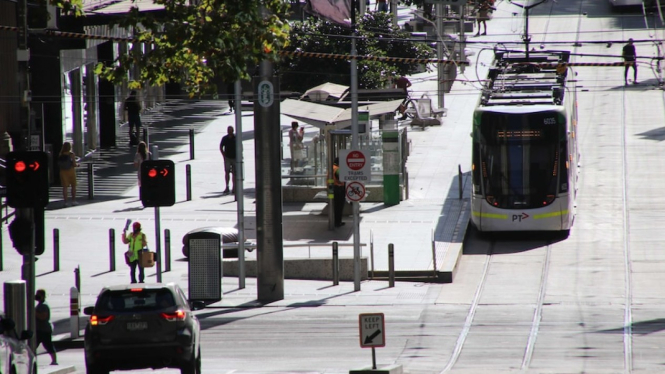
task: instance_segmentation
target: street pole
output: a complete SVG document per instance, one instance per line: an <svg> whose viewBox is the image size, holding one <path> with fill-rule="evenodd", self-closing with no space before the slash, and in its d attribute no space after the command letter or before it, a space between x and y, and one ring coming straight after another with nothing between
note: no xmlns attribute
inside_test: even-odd
<svg viewBox="0 0 665 374"><path fill-rule="evenodd" d="M245 289L245 253L244 244L245 240L244 233L244 203L243 182L244 178L243 163L242 132L242 123L241 82L240 80L236 80L234 88L234 95L236 131L236 161L234 177L235 178L234 185L236 193L237 209L238 245L238 262L239 270L238 275L239 289Z"/></svg>
<svg viewBox="0 0 665 374"><path fill-rule="evenodd" d="M19 112L20 124L20 138L15 140L14 144L17 150L28 150L30 115L30 102L31 98L29 74L29 59L27 13L27 0L18 0L16 7L16 13L18 30L17 35L17 48L19 95L20 108ZM30 239L28 243L29 248L23 248L21 252L28 253L23 255L22 278L26 283L26 296L27 326L30 331L36 331L35 307L35 230L34 213L32 208L21 208L16 210L16 219L29 221ZM34 352L36 348L36 338L34 334L30 341L30 345Z"/></svg>
<svg viewBox="0 0 665 374"><path fill-rule="evenodd" d="M465 71L465 64L466 60L465 49L466 42L465 29L465 16L466 5L459 5L460 25L460 50L459 54L460 58L459 59L462 63L459 65L460 71L463 74ZM440 107L443 108L443 106Z"/></svg>
<svg viewBox="0 0 665 374"><path fill-rule="evenodd" d="M442 33L443 29L443 13L444 7L443 3L439 2L435 6L436 21L435 26L438 41L437 44L437 58L440 62L442 59L444 54ZM438 99L437 103L439 108L444 108L444 98L446 82L444 82L445 76L446 78L445 69L446 65L439 62L437 65ZM450 58L454 58L454 56L450 56Z"/></svg>
<svg viewBox="0 0 665 374"><path fill-rule="evenodd" d="M350 87L352 103L351 110L352 108L352 150L359 150L358 129L358 87L357 64L356 55L357 57L356 42L356 23L355 4L357 0L352 0L352 29L351 52L351 87ZM353 211L353 231L354 263L354 291L361 291L360 280L361 276L360 271L360 249L359 226L359 202L355 201L352 203Z"/></svg>

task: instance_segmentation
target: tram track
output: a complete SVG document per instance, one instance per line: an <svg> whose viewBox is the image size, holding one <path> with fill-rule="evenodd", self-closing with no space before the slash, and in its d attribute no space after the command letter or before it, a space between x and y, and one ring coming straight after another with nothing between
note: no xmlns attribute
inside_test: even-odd
<svg viewBox="0 0 665 374"><path fill-rule="evenodd" d="M515 249L515 241L505 241L493 239L489 242L485 256L486 256L474 295L471 302L462 327L451 355L445 367L440 373L450 372L458 362L471 331L474 326L476 314L481 307L485 306L481 301L485 293L485 289L492 281L491 267L497 256L509 256ZM528 250L533 250L544 247L544 254L542 258L542 265L536 292L537 296L535 301L527 305L533 308L533 312L528 335L523 352L520 366L522 370L528 369L531 363L538 337L547 287L551 258L552 240L530 240L519 242L519 246Z"/></svg>

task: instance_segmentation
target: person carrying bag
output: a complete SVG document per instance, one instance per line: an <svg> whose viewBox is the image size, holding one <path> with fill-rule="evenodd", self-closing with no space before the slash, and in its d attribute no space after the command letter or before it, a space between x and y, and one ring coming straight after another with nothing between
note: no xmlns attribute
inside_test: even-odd
<svg viewBox="0 0 665 374"><path fill-rule="evenodd" d="M128 244L128 250L125 255L126 261L130 267L130 273L131 283L136 283L136 268L139 267L139 283L144 283L144 266L141 264L140 257L143 250L147 245L147 239L145 235L141 230L141 224L138 222L133 222L131 234L127 232L127 225L125 228L121 237L124 244Z"/></svg>

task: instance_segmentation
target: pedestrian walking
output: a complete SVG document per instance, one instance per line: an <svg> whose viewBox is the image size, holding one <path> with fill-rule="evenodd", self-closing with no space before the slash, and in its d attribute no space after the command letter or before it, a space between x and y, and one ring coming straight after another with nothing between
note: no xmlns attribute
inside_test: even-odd
<svg viewBox="0 0 665 374"><path fill-rule="evenodd" d="M234 112L235 104L235 83L228 83L227 86L228 103L229 107L229 113L233 113Z"/></svg>
<svg viewBox="0 0 665 374"><path fill-rule="evenodd" d="M75 168L78 166L75 155L72 151L72 146L70 142L64 142L58 157L58 164L61 184L62 188L64 206L69 206L67 198L67 191L70 187L71 197L71 205L78 205L76 198L76 188L77 184Z"/></svg>
<svg viewBox="0 0 665 374"><path fill-rule="evenodd" d="M58 365L55 347L54 346L52 340L53 329L50 320L50 307L45 303L46 293L44 289L37 289L35 296L35 300L38 304L35 308L36 330L36 348L41 344L50 356L51 358L51 365Z"/></svg>
<svg viewBox="0 0 665 374"><path fill-rule="evenodd" d="M626 86L628 83L628 72L631 65L633 69L633 84L638 84L637 79L636 49L632 38L630 38L627 44L623 46L622 55L624 62L625 66L624 75L624 82Z"/></svg>
<svg viewBox="0 0 665 374"><path fill-rule="evenodd" d="M485 0L481 0L481 1L477 9L477 22L478 30L475 36L481 35L480 30L481 32L481 24L484 28L484 32L483 30L482 36L487 34L487 20L489 20L489 16L490 10L494 9L490 3L490 2Z"/></svg>
<svg viewBox="0 0 665 374"><path fill-rule="evenodd" d="M225 179L226 187L222 194L229 194L229 186L231 175L233 176L232 185L232 193L235 193L235 174L236 152L236 140L233 127L232 126L228 126L226 135L221 139L220 146L220 151L223 155L224 161Z"/></svg>
<svg viewBox="0 0 665 374"><path fill-rule="evenodd" d="M144 268L140 262L140 255L144 248L147 248L147 239L145 235L141 230L141 224L135 221L132 225L132 233L127 233L127 228L123 229L123 233L121 238L123 243L128 245L128 251L125 253L126 261L130 267L130 277L131 283L136 283L136 268L138 267L139 271L139 275L138 279L139 283L144 283Z"/></svg>
<svg viewBox="0 0 665 374"><path fill-rule="evenodd" d="M151 153L147 149L147 144L141 140L138 145L136 153L134 159L134 166L137 170L138 186L141 187L141 165L143 161L151 159Z"/></svg>
<svg viewBox="0 0 665 374"><path fill-rule="evenodd" d="M130 145L136 145L138 142L140 132L141 124L141 119L140 114L142 107L140 102L137 96L137 91L133 90L125 101L124 104L124 110L127 114L127 118L129 129Z"/></svg>
<svg viewBox="0 0 665 374"><path fill-rule="evenodd" d="M402 75L395 82L395 88L402 89L404 92L404 98L403 102L399 105L399 111L402 115L399 120L405 120L407 117L406 111L409 99L408 88L412 86L412 84L408 78Z"/></svg>
<svg viewBox="0 0 665 374"><path fill-rule="evenodd" d="M377 0L375 6L375 11L386 12L388 12L388 9L387 0Z"/></svg>
<svg viewBox="0 0 665 374"><path fill-rule="evenodd" d="M291 124L292 127L289 131L289 144L291 157L290 168L292 173L297 165L298 167L299 160L302 159L302 151L304 147L302 142L304 137L304 128L299 126L298 121L293 121Z"/></svg>
<svg viewBox="0 0 665 374"><path fill-rule="evenodd" d="M334 216L335 223L335 227L340 227L346 224L342 220L343 212L346 201L345 196L346 192L345 183L339 179L339 158L335 158L333 164L333 179L334 183L333 190Z"/></svg>

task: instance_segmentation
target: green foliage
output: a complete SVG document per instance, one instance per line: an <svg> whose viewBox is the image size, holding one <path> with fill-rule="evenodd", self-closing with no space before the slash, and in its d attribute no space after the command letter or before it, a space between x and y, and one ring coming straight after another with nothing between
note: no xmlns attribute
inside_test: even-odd
<svg viewBox="0 0 665 374"><path fill-rule="evenodd" d="M282 0L244 1L232 0L200 0L195 2L187 0L153 0L155 4L164 5L164 12L141 12L133 6L128 14L117 22L118 26L134 31L135 42L130 44L130 52L111 63L98 64L95 69L101 77L118 84L126 80L131 69L138 68L139 77L131 86L160 85L170 82L182 82L191 97L207 94L216 94L218 82L232 82L238 79L249 79L247 67L264 60L276 61L288 38L288 25L284 21L288 4Z"/></svg>
<svg viewBox="0 0 665 374"><path fill-rule="evenodd" d="M359 21L356 48L358 56L368 55L384 57L433 58L434 51L424 43L411 40L408 33L391 24L391 15L383 12L369 12ZM342 59L324 58L314 58L297 56L283 58L280 65L280 72L282 76L281 89L302 92L310 88L326 82L350 85L350 61ZM293 25L285 52L310 52L349 55L351 48L351 29L323 20L308 19L304 22L298 22ZM409 74L420 68L420 64L413 62L404 62L359 60L357 64L358 70L358 87L368 89L384 87L390 76Z"/></svg>

